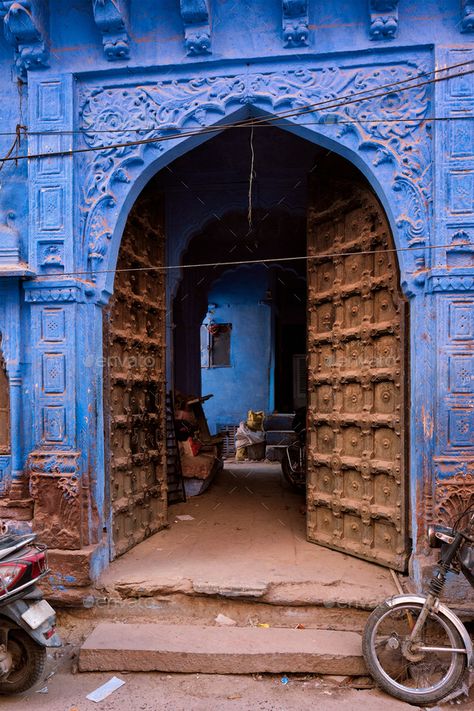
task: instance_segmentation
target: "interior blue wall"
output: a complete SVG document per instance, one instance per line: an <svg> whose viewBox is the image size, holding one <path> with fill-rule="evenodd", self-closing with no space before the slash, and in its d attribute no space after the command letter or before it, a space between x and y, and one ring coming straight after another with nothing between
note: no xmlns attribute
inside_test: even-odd
<svg viewBox="0 0 474 711"><path fill-rule="evenodd" d="M272 361L271 307L264 302L266 292L269 287L269 271L264 266L256 265L251 267L241 267L230 272L213 285L209 293L209 304L216 304L212 315L215 323L232 323L231 344L231 367L207 368L201 370L203 394L213 393L214 397L205 403L205 410L211 431L215 431L217 424L236 424L245 418L249 409L268 411L270 402L270 388Z"/></svg>

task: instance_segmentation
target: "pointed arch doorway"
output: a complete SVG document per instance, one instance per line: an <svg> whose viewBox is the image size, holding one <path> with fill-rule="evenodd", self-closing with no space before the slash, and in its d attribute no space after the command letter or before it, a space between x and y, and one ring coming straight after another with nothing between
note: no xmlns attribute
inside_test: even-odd
<svg viewBox="0 0 474 711"><path fill-rule="evenodd" d="M307 319L308 391L308 438L307 535L309 541L399 570L405 569L408 555L405 412L406 404L406 310L400 288L396 254L384 211L364 177L345 160L333 155L321 161L311 177L307 205L308 302ZM135 349L149 343L158 332L163 335L153 344L162 366L141 371L141 391L137 395L134 375L112 395L119 412L109 419L110 470L118 473L109 477L114 552L118 555L163 526L166 520L165 432L164 428L165 352L163 321L156 327L156 315L166 309L166 282L153 273L144 271L136 295L123 299L124 288L129 296L135 288L117 273L111 312L119 314L120 327L105 337L110 348L129 339ZM122 248L119 264L165 264L162 250L149 254L149 241L162 243L165 230L163 216L155 215L154 222ZM123 381L112 358L108 364L108 383ZM153 398L158 410L149 413L145 391L150 389L161 396ZM156 211L157 201L152 180L146 188ZM141 214L140 197L134 208L134 215ZM150 469L147 448L154 452ZM148 443L152 429L154 433L153 448ZM138 310L134 321L130 324L130 314ZM141 462L147 462L145 478ZM142 518L143 502L148 517ZM144 300L143 293L155 294Z"/></svg>

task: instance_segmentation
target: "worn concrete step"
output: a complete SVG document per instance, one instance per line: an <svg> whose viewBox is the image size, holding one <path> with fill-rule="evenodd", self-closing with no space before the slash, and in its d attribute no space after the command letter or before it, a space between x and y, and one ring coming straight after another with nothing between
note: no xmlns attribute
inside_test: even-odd
<svg viewBox="0 0 474 711"><path fill-rule="evenodd" d="M79 664L80 671L160 671L186 673L232 674L297 672L342 675L364 675L366 671L361 652L361 637L358 633L311 629L240 627L210 627L194 625L176 625L100 623L85 641L80 651Z"/></svg>

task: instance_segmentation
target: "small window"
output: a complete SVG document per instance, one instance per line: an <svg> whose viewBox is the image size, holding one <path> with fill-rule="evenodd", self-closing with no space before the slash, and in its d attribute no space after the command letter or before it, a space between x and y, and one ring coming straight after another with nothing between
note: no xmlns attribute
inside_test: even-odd
<svg viewBox="0 0 474 711"><path fill-rule="evenodd" d="M228 323L210 323L201 326L201 368L231 367L230 357L232 324Z"/></svg>

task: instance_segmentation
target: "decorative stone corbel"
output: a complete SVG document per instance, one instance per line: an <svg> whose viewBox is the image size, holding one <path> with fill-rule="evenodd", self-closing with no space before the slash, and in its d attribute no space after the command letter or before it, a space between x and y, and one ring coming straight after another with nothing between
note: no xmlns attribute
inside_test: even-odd
<svg viewBox="0 0 474 711"><path fill-rule="evenodd" d="M130 55L129 43L130 39L126 28L128 21L128 0L93 0L93 6L94 20L102 35L103 46L105 55L108 61L123 60L128 59Z"/></svg>
<svg viewBox="0 0 474 711"><path fill-rule="evenodd" d="M39 68L47 66L49 52L46 32L47 22L46 14L47 10L46 1L19 0L15 1L9 0L0 0L0 18L3 18L5 38L15 48L15 64L20 76L25 77L28 70Z"/></svg>
<svg viewBox="0 0 474 711"><path fill-rule="evenodd" d="M210 20L209 5L208 0L180 0L180 8L185 34L185 47L188 55L196 55L211 53L211 39Z"/></svg>
<svg viewBox="0 0 474 711"><path fill-rule="evenodd" d="M308 26L308 5L307 0L282 0L283 26L283 37L286 47L290 48L295 47L306 46L308 42L309 31Z"/></svg>
<svg viewBox="0 0 474 711"><path fill-rule="evenodd" d="M474 32L474 0L462 0L462 7L461 32Z"/></svg>
<svg viewBox="0 0 474 711"><path fill-rule="evenodd" d="M371 40L381 40L394 38L398 29L398 0L370 0L370 23L369 34Z"/></svg>

